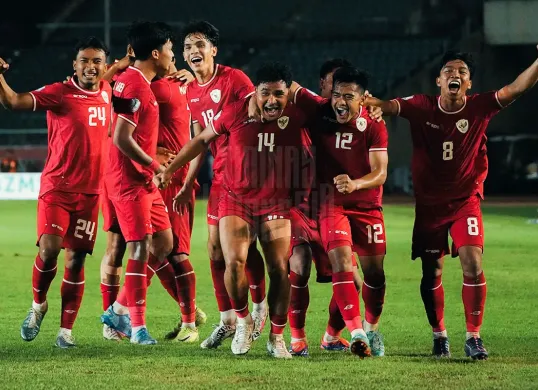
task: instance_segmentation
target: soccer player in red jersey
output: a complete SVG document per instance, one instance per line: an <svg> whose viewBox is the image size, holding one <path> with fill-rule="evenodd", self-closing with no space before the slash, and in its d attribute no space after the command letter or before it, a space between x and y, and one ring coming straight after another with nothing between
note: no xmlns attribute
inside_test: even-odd
<svg viewBox="0 0 538 390"><path fill-rule="evenodd" d="M226 105L241 100L254 91L254 87L251 81L242 71L215 63L215 58L219 41L219 31L212 25L205 21L188 24L183 31L184 43L183 55L196 77L196 81L187 86L187 101L192 117L194 135L200 134L204 128L208 126L212 118ZM224 282L225 264L219 237L218 220L219 199L222 194L222 179L227 159L228 136L222 136L211 143L210 147L213 158L213 178L208 200L207 214L208 232L208 248L213 284L220 314L221 320L210 336L200 344L202 348L217 348L225 339L234 335L236 316L231 304ZM253 304L254 338L258 338L263 330L267 316L267 307L265 299L265 273L263 260L254 241L250 247L246 270ZM178 194L177 204L188 203L195 179L203 161L203 156L200 156L192 162L183 187Z"/></svg>
<svg viewBox="0 0 538 390"><path fill-rule="evenodd" d="M219 232L226 265L225 280L226 288L237 316L237 322L232 348L233 354L245 354L250 350L254 323L248 308L248 283L245 273L245 266L250 246L258 234L265 255L270 281L268 301L271 326L271 331L267 345L268 352L276 358L291 358L283 338L283 331L287 321L290 287L288 277L287 263L290 240L290 226L289 215L293 193L294 174L299 168L305 118L302 112L292 105L287 105L291 73L284 65L273 63L261 67L256 74L256 92L250 97L228 105L214 117L207 128L187 145L165 171L162 178L163 183L167 183L174 171L208 148L210 143L222 136L228 136L228 156L234 156L235 164L227 164L224 171L223 186L225 190L219 203ZM256 104L262 113L263 122L249 117L249 104Z"/></svg>
<svg viewBox="0 0 538 390"><path fill-rule="evenodd" d="M321 238L332 265L333 301L339 308L344 321L352 336L349 350L362 357L384 355L384 347L381 335L378 331L378 322L383 306L385 290L385 278L383 264L386 248L384 223L381 208L382 189L387 173L388 157L387 153L388 135L384 123L372 120L363 105L368 79L365 73L353 67L342 67L333 73L333 88L331 100L321 98L309 91L294 85L291 91L294 95L294 102L310 117L309 126L317 163L317 177L320 200L319 221ZM366 311L365 322L361 323L358 293L353 281L352 255L356 251L365 277L362 292ZM336 341L340 338L341 329L334 329L330 321L326 332Z"/></svg>
<svg viewBox="0 0 538 390"><path fill-rule="evenodd" d="M161 263L172 250L173 242L168 212L161 195L153 181L153 176L165 168L152 158L157 149L159 118L159 105L151 89L151 80L157 76L162 77L166 75L173 60L173 35L169 26L159 22L134 22L129 29L128 40L135 54L135 64L118 76L114 86L115 110L112 136L114 145L110 147L109 160L105 176L106 191L114 209L114 213L126 242L129 258L125 272L125 282L116 302L128 310L132 322L131 343L146 345L157 343L148 333L145 320L147 281L146 277L148 260L152 255ZM122 333L125 323L121 319L126 317L124 312L115 311L112 306L101 317L102 322Z"/></svg>
<svg viewBox="0 0 538 390"><path fill-rule="evenodd" d="M331 282L332 272L330 261L322 243L319 231L317 212L315 205L320 202L307 195L302 203L292 209L291 214L292 236L291 244L290 269L291 298L289 312L289 318L291 334L290 353L295 356L309 356L307 339L305 330L306 314L309 304L309 290L308 281L310 277L311 264L314 260L317 274L317 281L321 283ZM344 59L336 58L324 62L320 69L320 79L319 86L321 97L330 99L332 92L332 85L333 75L336 70L344 66L351 66L350 62ZM340 336L336 342L330 335L326 335L321 344L322 349L334 351L343 351L349 348L349 342ZM329 308L330 321L335 329L342 330L346 327L337 305L332 304ZM314 169L309 169L316 164L312 159L312 164L305 164L307 181L305 187L314 184ZM353 267L354 281L358 292L362 283L355 257L353 257ZM310 150L311 142L309 137L304 147Z"/></svg>
<svg viewBox="0 0 538 390"><path fill-rule="evenodd" d="M87 254L92 253L96 238L101 180L102 152L110 121L112 92L109 83L101 78L105 75L108 50L102 41L93 36L79 42L76 48L76 58L73 64L76 75L67 82L54 83L29 93L15 93L7 84L2 74L9 68L0 58L0 101L5 108L16 110L47 110L48 141L49 147L47 160L42 174L38 206L37 228L39 252L34 263L32 281L34 300L21 328L21 337L26 341L32 341L39 333L43 319L48 310L47 293L57 271L57 260L61 249L65 248L65 269L61 288L62 306L60 329L56 341L58 347L67 348L76 346L71 332L80 307L84 289L84 262Z"/></svg>
<svg viewBox="0 0 538 390"><path fill-rule="evenodd" d="M453 257L459 256L463 272L462 296L467 328L466 342L464 348L466 355L474 359L487 359L488 355L480 336L486 297L486 281L482 266L484 234L480 204L483 197L483 184L487 174L486 129L492 117L536 84L538 80L538 59L513 82L497 91L467 95L467 91L471 88L475 69L471 54L451 51L443 55L436 83L440 90L440 96L417 95L386 101L369 98L366 103L381 107L385 114L402 116L410 122L413 145L412 171L416 202L412 249L412 259L421 257L423 274L420 289L429 322L433 330L433 354L439 357L450 357L449 343L444 322L444 292L441 278L445 255L451 253ZM452 252L448 245L448 234L452 237Z"/></svg>

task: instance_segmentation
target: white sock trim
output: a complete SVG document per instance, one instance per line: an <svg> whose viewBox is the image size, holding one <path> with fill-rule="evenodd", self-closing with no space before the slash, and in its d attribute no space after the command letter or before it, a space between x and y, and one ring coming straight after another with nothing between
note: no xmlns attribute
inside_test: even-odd
<svg viewBox="0 0 538 390"><path fill-rule="evenodd" d="M463 283L464 286L473 287L483 286L486 285L486 282L478 284L469 284Z"/></svg>
<svg viewBox="0 0 538 390"><path fill-rule="evenodd" d="M351 283L354 284L354 281L341 281L343 282L338 282L332 283L333 286L341 284L347 284Z"/></svg>
<svg viewBox="0 0 538 390"><path fill-rule="evenodd" d="M64 278L63 281L63 282L74 285L78 285L85 284L85 280L80 282L75 282L69 281Z"/></svg>

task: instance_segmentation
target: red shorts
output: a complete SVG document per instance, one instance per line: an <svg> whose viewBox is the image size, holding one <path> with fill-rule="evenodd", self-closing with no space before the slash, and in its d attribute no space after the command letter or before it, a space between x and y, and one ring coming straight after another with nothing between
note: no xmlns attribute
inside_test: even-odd
<svg viewBox="0 0 538 390"><path fill-rule="evenodd" d="M328 283L332 281L332 267L328 255L323 246L319 232L317 221L308 217L300 210L296 208L292 208L290 212L291 225L292 229L292 237L290 247L290 255L292 254L293 248L299 245L307 245L310 247L317 274L316 281L319 283ZM357 262L354 253L352 258L353 266L357 266Z"/></svg>
<svg viewBox="0 0 538 390"><path fill-rule="evenodd" d="M113 232L111 233L121 234L121 230L115 210L114 206L111 200L109 199L105 184L103 187L100 199L102 213L103 215L103 230L107 232Z"/></svg>
<svg viewBox="0 0 538 390"><path fill-rule="evenodd" d="M135 241L141 241L148 235L171 228L171 226L168 212L161 195L155 187L152 192L139 195L135 198L125 198L111 199L121 230L126 242Z"/></svg>
<svg viewBox="0 0 538 390"><path fill-rule="evenodd" d="M38 236L37 245L39 245L39 240L43 234L55 235L63 238L62 248L67 248L77 251L81 251L92 254L96 239L99 209L99 195L94 194L69 193L57 191L51 191L39 197L38 204L37 232Z"/></svg>
<svg viewBox="0 0 538 390"><path fill-rule="evenodd" d="M337 247L346 246L350 246L360 256L373 256L386 254L386 240L383 213L380 209L366 209L338 206L332 206L321 211L320 216L320 231L322 240L324 247L327 252Z"/></svg>
<svg viewBox="0 0 538 390"><path fill-rule="evenodd" d="M484 242L484 232L479 196L472 196L464 199L455 200L447 204L433 205L421 205L417 203L415 210L415 220L412 243L412 259L425 256L439 258L451 253L448 243L448 235L452 236L452 257L457 257L459 248L463 246L476 246L483 250Z"/></svg>
<svg viewBox="0 0 538 390"><path fill-rule="evenodd" d="M173 239L173 248L171 254L169 255L190 254L190 243L194 220L195 192L193 188L191 199L187 205L187 210L183 215L173 211L173 199L182 187L182 185L171 184L164 190L160 191L165 205L169 212L169 217L172 229Z"/></svg>
<svg viewBox="0 0 538 390"><path fill-rule="evenodd" d="M290 219L290 211L289 202L285 201L281 202L270 202L272 203L261 202L258 204L246 204L242 202L237 198L226 192L223 192L219 201L219 211L218 215L219 219L228 216L237 216L241 218L251 225L252 227L257 228L260 223L278 219Z"/></svg>
<svg viewBox="0 0 538 390"><path fill-rule="evenodd" d="M218 226L219 216L219 200L222 195L224 191L223 187L219 184L213 184L211 187L207 203L207 224L210 225Z"/></svg>

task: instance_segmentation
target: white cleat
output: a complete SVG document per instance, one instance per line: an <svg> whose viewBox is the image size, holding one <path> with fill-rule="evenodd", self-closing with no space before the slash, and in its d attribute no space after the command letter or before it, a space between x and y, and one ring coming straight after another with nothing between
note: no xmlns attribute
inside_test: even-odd
<svg viewBox="0 0 538 390"><path fill-rule="evenodd" d="M103 335L104 339L114 341L120 341L122 340L122 336L114 329L105 324L103 326Z"/></svg>
<svg viewBox="0 0 538 390"><path fill-rule="evenodd" d="M267 350L269 354L273 357L283 359L292 359L292 355L287 348L284 340L283 335L277 335L271 334L267 343Z"/></svg>
<svg viewBox="0 0 538 390"><path fill-rule="evenodd" d="M76 346L75 342L75 338L70 334L64 331L60 330L57 337L55 345L60 348L65 349L67 349L72 348Z"/></svg>
<svg viewBox="0 0 538 390"><path fill-rule="evenodd" d="M254 324L252 323L237 323L234 337L232 341L231 348L232 352L236 355L242 355L248 353L251 347L252 343L252 337Z"/></svg>
<svg viewBox="0 0 538 390"><path fill-rule="evenodd" d="M203 349L215 349L219 347L225 339L229 338L233 336L236 330L236 325L226 325L221 322L219 325L215 326L215 328L209 337L202 342L200 346Z"/></svg>
<svg viewBox="0 0 538 390"><path fill-rule="evenodd" d="M263 330L265 326L267 318L268 318L268 309L266 304L263 309L259 311L253 311L251 314L253 321L254 325L253 334L253 341L257 340L260 337Z"/></svg>

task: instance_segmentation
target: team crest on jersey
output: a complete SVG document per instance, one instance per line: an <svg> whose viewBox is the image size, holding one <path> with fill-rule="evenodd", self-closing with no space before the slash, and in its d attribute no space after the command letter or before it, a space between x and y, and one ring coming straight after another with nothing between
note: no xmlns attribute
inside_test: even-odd
<svg viewBox="0 0 538 390"><path fill-rule="evenodd" d="M219 103L219 102L221 98L221 92L219 89L215 89L210 92L210 96L214 103Z"/></svg>
<svg viewBox="0 0 538 390"><path fill-rule="evenodd" d="M187 86L181 86L180 89L180 93L183 95L185 95L187 90Z"/></svg>
<svg viewBox="0 0 538 390"><path fill-rule="evenodd" d="M359 131L364 132L367 126L367 121L365 118L361 117L359 118L358 118L356 122L356 126Z"/></svg>
<svg viewBox="0 0 538 390"><path fill-rule="evenodd" d="M107 93L105 92L107 91L102 91L101 95L105 103L108 104L109 102L109 97Z"/></svg>
<svg viewBox="0 0 538 390"><path fill-rule="evenodd" d="M279 128L282 130L286 128L289 122L289 117L287 116L283 116L279 118L278 117L277 123Z"/></svg>
<svg viewBox="0 0 538 390"><path fill-rule="evenodd" d="M464 119L459 119L461 120L457 121L456 126L459 131L464 134L468 131L468 125L469 127L468 120Z"/></svg>

